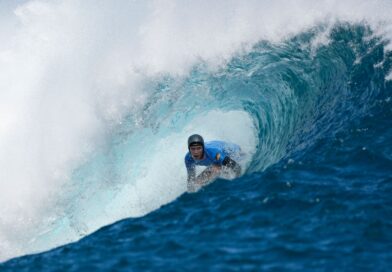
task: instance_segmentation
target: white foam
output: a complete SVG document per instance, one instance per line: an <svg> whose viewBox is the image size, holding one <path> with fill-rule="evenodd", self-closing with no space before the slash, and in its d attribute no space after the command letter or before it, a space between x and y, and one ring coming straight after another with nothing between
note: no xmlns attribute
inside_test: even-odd
<svg viewBox="0 0 392 272"><path fill-rule="evenodd" d="M337 20L356 22L366 21L388 39L392 38L391 1L278 1L172 1L135 2L131 1L35 1L9 1L0 12L0 163L0 260L26 252L25 243L35 234L27 232L56 213L51 205L64 184L68 182L72 172L97 146L104 145L106 138L129 110L136 110L148 100L148 93L141 88L144 79L166 73L176 76L186 75L194 63L203 60L213 66L222 65L238 52L247 49L261 38L276 42L314 26L319 22L333 23ZM238 130L232 129L226 133L219 125L216 130L207 129L201 132L210 137L241 141L243 134ZM173 185L172 193L146 208L145 212L160 206L182 192L184 188ZM157 172L147 172L148 180L155 180ZM150 193L155 197L165 187ZM327 42L324 36L314 43ZM98 224L110 223L108 219ZM185 133L177 136L185 137Z"/></svg>
<svg viewBox="0 0 392 272"><path fill-rule="evenodd" d="M87 186L87 191L82 192L77 199L69 198L70 201L74 200L77 208L52 224L48 224L47 228L27 246L30 250L35 251L72 241L91 232L108 223L116 221L126 217L134 217L141 216L171 201L183 193L186 189L186 173L184 158L187 151L187 137L196 131L205 135L205 141L221 139L239 144L246 155L241 166L246 167L255 151L257 143L256 131L252 119L248 114L242 111L222 111L212 110L191 120L188 126L179 132L170 133L164 137L147 134L143 138L147 138L146 142L131 143L131 149L124 145L118 149L114 156L125 157L121 165L117 170L108 165L101 169L93 168L94 176L80 182L80 186ZM107 173L111 173L111 178L115 177L115 180L110 180L108 184L102 182ZM141 157L139 145L143 147ZM57 233L62 233L61 237Z"/></svg>

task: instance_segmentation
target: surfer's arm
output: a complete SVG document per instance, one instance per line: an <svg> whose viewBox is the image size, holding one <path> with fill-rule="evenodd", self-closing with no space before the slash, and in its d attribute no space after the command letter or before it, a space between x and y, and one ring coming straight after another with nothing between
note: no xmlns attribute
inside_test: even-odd
<svg viewBox="0 0 392 272"><path fill-rule="evenodd" d="M196 179L196 175L195 166L193 165L189 167L187 167L187 172L188 176L187 180L189 182L187 183L192 182Z"/></svg>
<svg viewBox="0 0 392 272"><path fill-rule="evenodd" d="M201 173L196 177L195 182L197 185L202 186L206 185L219 175L221 168L219 165L213 165L207 168Z"/></svg>
<svg viewBox="0 0 392 272"><path fill-rule="evenodd" d="M187 187L188 191L193 191L195 190L194 185L196 178L196 173L195 166L193 165L187 165Z"/></svg>
<svg viewBox="0 0 392 272"><path fill-rule="evenodd" d="M226 156L223 161L222 164L222 165L231 169L234 173L236 177L240 176L241 172L241 168L239 164L230 158L231 157Z"/></svg>

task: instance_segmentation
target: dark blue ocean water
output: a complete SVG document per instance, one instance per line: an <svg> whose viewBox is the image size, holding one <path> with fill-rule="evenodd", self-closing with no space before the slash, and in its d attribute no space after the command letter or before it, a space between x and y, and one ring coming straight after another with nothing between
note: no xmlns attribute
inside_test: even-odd
<svg viewBox="0 0 392 272"><path fill-rule="evenodd" d="M140 218L127 218L102 228L77 242L45 252L16 258L0 264L0 271L175 271L192 270L235 271L239 270L262 271L391 271L392 261L392 82L385 79L391 70L392 54L385 50L386 41L374 35L367 26L343 24L335 26L330 35L330 43L316 48L311 46L312 40L323 27L299 35L281 44L273 44L262 41L249 52L235 57L219 72L207 72L200 64L176 91L192 92L195 85L211 89L213 97L192 111L207 109L218 105L222 109L244 109L253 117L259 129L259 145L248 170L242 177L231 181L219 180L193 194L185 193L174 201ZM169 79L155 86L158 95L172 86ZM189 97L181 101L168 103L165 111L175 110L179 103L189 103Z"/></svg>

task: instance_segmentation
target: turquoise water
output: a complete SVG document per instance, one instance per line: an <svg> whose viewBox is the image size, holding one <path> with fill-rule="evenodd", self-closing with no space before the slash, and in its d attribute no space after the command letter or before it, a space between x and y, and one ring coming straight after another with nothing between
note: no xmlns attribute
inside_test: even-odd
<svg viewBox="0 0 392 272"><path fill-rule="evenodd" d="M106 147L96 151L72 173L72 182L61 201L69 201L63 216L52 224L48 233L37 238L37 244L45 244L60 236L81 237L111 220L120 220L74 242L46 252L16 258L0 264L1 271L109 270L113 271L148 270L163 270L176 271L205 269L219 271L243 270L284 271L387 271L392 263L392 234L392 203L390 198L392 179L392 84L385 79L391 71L392 55L385 47L387 42L373 33L366 24L335 24L329 35L329 43L314 47L313 40L325 29L322 25L279 43L260 41L251 50L236 55L224 66L212 69L202 62L194 66L188 76L181 78L166 76L150 80L144 87L151 94L142 110L129 113L124 122L115 128ZM220 179L195 194L185 193L183 157L186 150L186 136L192 132L201 132L206 139L221 138L239 143L248 154L243 177L230 181Z"/></svg>

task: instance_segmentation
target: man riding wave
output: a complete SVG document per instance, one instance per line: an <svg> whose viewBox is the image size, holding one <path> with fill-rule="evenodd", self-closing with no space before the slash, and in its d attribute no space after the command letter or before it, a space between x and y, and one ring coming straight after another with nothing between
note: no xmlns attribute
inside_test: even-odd
<svg viewBox="0 0 392 272"><path fill-rule="evenodd" d="M193 134L188 139L188 152L185 157L185 163L188 175L187 183L188 191L195 191L200 187L207 184L217 177L223 172L232 174L232 176L237 177L241 175L241 166L233 159L239 159L241 155L241 148L235 144L222 141L212 141L204 143L204 139L199 134ZM196 177L196 165L207 166L207 168L200 174Z"/></svg>

